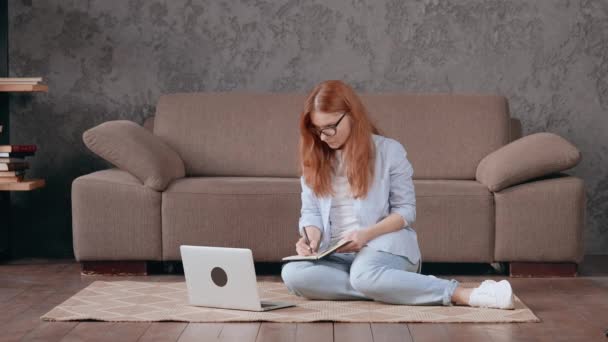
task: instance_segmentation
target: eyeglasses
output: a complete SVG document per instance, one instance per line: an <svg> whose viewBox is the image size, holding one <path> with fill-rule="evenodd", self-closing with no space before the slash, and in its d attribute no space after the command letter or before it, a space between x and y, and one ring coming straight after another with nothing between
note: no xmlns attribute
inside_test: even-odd
<svg viewBox="0 0 608 342"><path fill-rule="evenodd" d="M346 114L348 112L344 112L340 118L335 124L331 125L329 125L321 129L318 129L314 127L311 128L316 135L321 136L321 134L325 134L327 136L334 136L337 132L337 127L342 120Z"/></svg>

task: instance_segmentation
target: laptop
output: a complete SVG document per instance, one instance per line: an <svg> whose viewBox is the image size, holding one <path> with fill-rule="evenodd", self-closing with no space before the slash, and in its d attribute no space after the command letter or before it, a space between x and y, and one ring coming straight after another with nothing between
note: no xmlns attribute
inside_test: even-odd
<svg viewBox="0 0 608 342"><path fill-rule="evenodd" d="M253 311L266 311L295 306L295 304L284 302L260 301L257 286L256 276L251 249L202 246L181 245L180 250L188 292L190 305Z"/></svg>

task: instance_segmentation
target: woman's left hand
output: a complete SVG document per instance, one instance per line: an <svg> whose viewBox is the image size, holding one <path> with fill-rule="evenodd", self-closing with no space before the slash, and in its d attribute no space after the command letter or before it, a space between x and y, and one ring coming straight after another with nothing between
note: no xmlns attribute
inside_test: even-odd
<svg viewBox="0 0 608 342"><path fill-rule="evenodd" d="M352 240L351 242L337 249L336 252L342 253L357 252L364 247L369 240L365 230L352 230L345 232L342 236L342 240Z"/></svg>

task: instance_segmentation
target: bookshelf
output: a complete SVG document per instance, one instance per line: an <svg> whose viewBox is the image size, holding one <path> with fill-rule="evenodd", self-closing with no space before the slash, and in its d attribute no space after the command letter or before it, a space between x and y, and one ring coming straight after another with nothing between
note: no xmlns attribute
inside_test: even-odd
<svg viewBox="0 0 608 342"><path fill-rule="evenodd" d="M25 179L19 182L0 183L0 217L2 217L4 222L0 227L0 261L11 258L11 246L13 238L11 232L12 226L10 193L16 191L29 191L44 187L45 183L45 179ZM8 102L10 98L10 93L17 92L48 92L48 86L43 84L32 84L4 83L0 85L1 104L2 110L6 113L0 113L0 125L4 125L9 123L9 113ZM10 144L8 135L9 131L7 126L0 135L5 134L6 136L0 138L0 145L5 144ZM0 65L3 69L3 74L7 73L8 62L6 65Z"/></svg>
<svg viewBox="0 0 608 342"><path fill-rule="evenodd" d="M44 187L46 184L44 179L24 179L23 181L10 183L0 183L0 191L28 191ZM43 84L0 84L0 93L21 92L48 92L48 86Z"/></svg>

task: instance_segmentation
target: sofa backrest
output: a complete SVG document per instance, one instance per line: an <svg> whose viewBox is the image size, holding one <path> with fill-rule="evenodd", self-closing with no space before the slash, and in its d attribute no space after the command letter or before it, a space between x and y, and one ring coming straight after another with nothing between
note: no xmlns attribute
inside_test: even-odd
<svg viewBox="0 0 608 342"><path fill-rule="evenodd" d="M523 134L522 129L522 125L520 120L516 118L511 118L510 121L510 142L511 142L518 139L522 137Z"/></svg>
<svg viewBox="0 0 608 342"><path fill-rule="evenodd" d="M298 144L299 139L298 120L305 98L304 93L206 92L208 93L179 93L162 95L158 101L153 129L154 134L160 137L179 153L185 163L187 176L244 176L299 177ZM414 179L474 179L477 165L482 158L510 141L510 121L507 101L503 96L463 94L380 94L362 93L361 98L373 121L384 135L399 141L404 145L414 169Z"/></svg>

